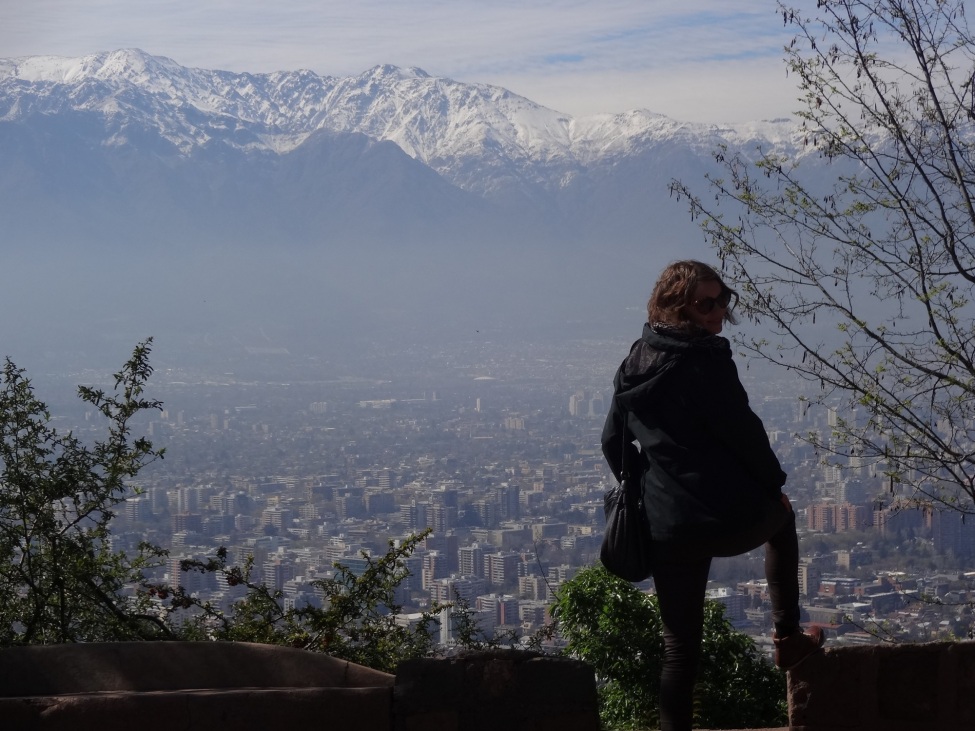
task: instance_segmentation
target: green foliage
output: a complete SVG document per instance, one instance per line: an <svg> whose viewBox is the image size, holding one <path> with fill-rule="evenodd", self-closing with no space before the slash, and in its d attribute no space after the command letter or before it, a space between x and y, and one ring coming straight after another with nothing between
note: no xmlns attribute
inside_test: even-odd
<svg viewBox="0 0 975 731"><path fill-rule="evenodd" d="M552 609L560 633L567 641L566 653L588 662L595 670L599 684L600 710L603 725L613 729L643 729L656 727L663 651L662 627L657 600L596 566L583 571L560 588ZM779 726L787 723L785 707L785 676L759 655L751 639L735 631L724 618L722 605L710 601L706 607L702 659L695 696L695 722L706 728L729 728Z"/></svg>
<svg viewBox="0 0 975 731"><path fill-rule="evenodd" d="M735 630L724 617L724 607L719 602L706 602L701 666L695 700L695 714L700 720L701 725L708 728L748 728L787 725L786 694L786 676L760 655L751 638Z"/></svg>
<svg viewBox="0 0 975 731"><path fill-rule="evenodd" d="M798 160L759 150L754 157L718 150L719 174L708 178L711 194L700 196L685 182L674 181L671 191L689 200L691 210L741 292L744 311L779 336L770 342L740 337L739 345L756 356L784 366L822 387L817 402L857 409L857 419L840 417L831 433L809 435L810 442L840 466L851 456L883 473L898 499L975 512L975 429L975 221L972 64L975 42L966 22L963 0L823 0L801 10L780 3L782 19L796 34L785 55L789 73L799 84L804 155ZM825 166L829 180L825 183L808 170Z"/></svg>
<svg viewBox="0 0 975 731"><path fill-rule="evenodd" d="M599 684L600 711L603 722L609 729L656 727L661 664L663 650L662 627L655 601L640 592L631 584L613 576L598 566L584 570L560 587L551 611L557 622L560 635L567 641L566 652L587 662L594 668Z"/></svg>
<svg viewBox="0 0 975 731"><path fill-rule="evenodd" d="M226 565L226 550L220 549L215 557L205 561L183 561L183 571L215 572L227 585L244 587L247 591L228 614L188 593L181 586L146 586L148 596L161 599L169 623L179 626L184 638L256 642L297 647L319 652L391 673L400 661L432 654L434 650L434 630L440 606L424 612L408 626L397 624L396 616L402 609L395 599L396 588L410 575L404 563L430 530L412 536L398 545L390 542L386 553L376 558L363 554L367 566L360 575L337 563L335 576L310 581L310 588L322 599L321 606L284 607L282 594L251 580L252 559L242 567Z"/></svg>
<svg viewBox="0 0 975 731"><path fill-rule="evenodd" d="M98 410L108 421L107 436L89 447L70 433L60 433L50 425L50 415L22 370L6 359L0 387L0 592L0 646L86 641L154 638L170 634L158 620L143 611L147 606L127 599L124 591L138 582L143 568L159 559L162 553L148 546L134 559L110 549L108 527L113 507L126 498L125 480L134 477L145 464L161 455L145 438L131 439L131 419L141 411L160 408L158 402L144 398L144 386L152 371L148 361L151 339L136 346L131 358L115 376L115 391L111 395L93 388L79 387L79 396Z"/></svg>

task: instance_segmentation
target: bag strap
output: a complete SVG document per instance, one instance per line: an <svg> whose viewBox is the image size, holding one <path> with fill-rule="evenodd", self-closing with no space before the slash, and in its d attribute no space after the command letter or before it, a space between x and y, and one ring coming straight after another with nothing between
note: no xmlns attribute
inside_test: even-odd
<svg viewBox="0 0 975 731"><path fill-rule="evenodd" d="M624 411L623 420L623 431L621 445L621 473L622 481L631 478L629 461L627 457L628 451L626 446L632 442L632 436L629 431L627 424L628 418L628 412Z"/></svg>

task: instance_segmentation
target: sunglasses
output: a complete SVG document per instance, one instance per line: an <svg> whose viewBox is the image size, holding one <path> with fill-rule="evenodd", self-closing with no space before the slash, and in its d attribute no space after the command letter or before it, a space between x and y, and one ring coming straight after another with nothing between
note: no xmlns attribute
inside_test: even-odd
<svg viewBox="0 0 975 731"><path fill-rule="evenodd" d="M717 297L706 297L692 302L691 304L695 311L703 316L709 314L717 307L723 309L727 309L730 305L733 294L732 290L725 290Z"/></svg>

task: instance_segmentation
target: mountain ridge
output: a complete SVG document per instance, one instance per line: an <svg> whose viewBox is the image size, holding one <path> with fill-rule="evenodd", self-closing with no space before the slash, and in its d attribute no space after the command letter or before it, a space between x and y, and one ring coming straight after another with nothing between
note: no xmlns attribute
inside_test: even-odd
<svg viewBox="0 0 975 731"><path fill-rule="evenodd" d="M281 153L294 149L313 131L358 132L379 140L389 140L463 189L491 193L515 177L549 189L565 184L585 168L637 152L656 142L678 138L704 140L711 150L720 141L743 145L757 140L798 154L792 122L776 121L726 127L678 122L643 109L577 118L544 107L501 87L458 82L417 69L380 64L354 77L321 76L306 70L254 74L186 68L167 58L128 49L75 58L39 57L0 60L0 120L13 121L34 113L99 112L107 119L120 115L158 129L180 154L213 143L240 149ZM124 145L124 134L111 141ZM233 134L244 126L249 134ZM476 159L477 175L470 169Z"/></svg>

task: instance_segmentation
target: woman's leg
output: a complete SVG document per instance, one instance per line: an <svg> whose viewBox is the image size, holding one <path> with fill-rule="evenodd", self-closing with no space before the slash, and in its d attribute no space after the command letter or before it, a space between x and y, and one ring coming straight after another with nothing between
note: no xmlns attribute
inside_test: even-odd
<svg viewBox="0 0 975 731"><path fill-rule="evenodd" d="M686 562L664 562L654 568L654 581L663 624L664 654L660 694L660 709L661 731L687 731L691 730L693 711L693 693L701 650L704 610L704 600L711 558L704 558Z"/></svg>
<svg viewBox="0 0 975 731"><path fill-rule="evenodd" d="M793 512L788 523L766 543L766 574L773 611L772 616L775 629L773 640L775 647L775 665L786 670L791 669L824 646L826 637L821 627L812 627L805 631L801 629L800 620L798 576L798 541L795 528L795 517Z"/></svg>
<svg viewBox="0 0 975 731"><path fill-rule="evenodd" d="M799 553L794 511L788 521L765 545L765 570L772 607L772 617L777 636L784 637L800 629L800 619L798 573Z"/></svg>

